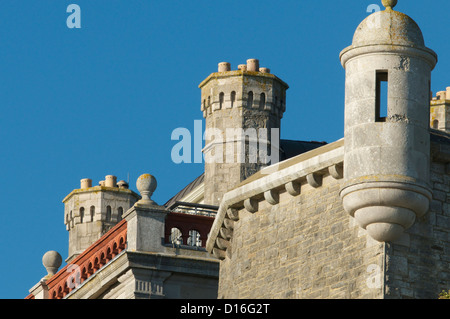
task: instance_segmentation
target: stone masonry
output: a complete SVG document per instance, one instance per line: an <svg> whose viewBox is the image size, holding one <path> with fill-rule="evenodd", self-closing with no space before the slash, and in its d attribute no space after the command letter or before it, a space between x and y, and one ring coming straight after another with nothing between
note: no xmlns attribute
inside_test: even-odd
<svg viewBox="0 0 450 319"><path fill-rule="evenodd" d="M438 156L436 155L431 165L431 180L433 187L433 195L429 212L422 218L417 221L399 241L387 244L386 271L386 298L415 298L419 299L428 298L435 299L441 290L447 290L450 285L450 239L449 235L450 223L450 172L447 154L444 159L441 152Z"/></svg>
<svg viewBox="0 0 450 319"><path fill-rule="evenodd" d="M448 90L439 92L434 99L430 94L431 72L437 63L437 55L426 46L420 28L409 16L394 10L397 0L382 0L386 10L374 13L361 22L354 35L352 44L341 52L341 62L346 72L346 90L344 138L260 171L224 194L206 248L221 260L218 298L314 298L437 299L441 291L450 289L450 150L450 135L447 128ZM382 105L381 86L386 83L386 104ZM272 173L264 174L270 168Z"/></svg>
<svg viewBox="0 0 450 319"><path fill-rule="evenodd" d="M239 212L239 221L235 222L230 257L223 260L220 269L219 298L379 298L383 293L380 279L383 262L384 244L377 242L364 234L356 223L343 209L339 196L340 182L329 176L325 176L321 187L316 189L308 185L304 186L300 195L294 198L286 192L280 194L280 204L272 206L266 202L260 203L260 209L255 215L243 210Z"/></svg>
<svg viewBox="0 0 450 319"><path fill-rule="evenodd" d="M280 121L285 110L287 84L271 73L269 69L259 67L259 59L248 59L246 64L239 65L238 70L231 70L230 64L226 62L219 63L217 72L210 74L199 86L202 92L201 110L205 119L205 146L203 150L205 157L205 204L218 205L224 193L259 170L266 165L256 153L256 158L251 158L249 147L253 143L264 141L267 153L271 153L271 141L279 146L279 139ZM271 129L276 129L279 134L272 139ZM259 134L259 129L267 130L265 137ZM275 150L279 153L279 147Z"/></svg>
<svg viewBox="0 0 450 319"><path fill-rule="evenodd" d="M331 299L342 298L348 299L367 298L373 299L394 298L437 298L439 292L450 287L450 241L449 237L450 221L450 179L450 152L444 152L442 144L434 140L432 146L434 156L431 166L431 179L433 187L433 196L430 211L403 234L401 238L393 242L379 242L371 238L343 208L339 196L339 190L343 181L324 174L320 186L314 187L307 183L302 183L300 195L294 196L281 190L279 194L279 203L274 205L260 199L257 212L251 213L246 209L239 209L238 216L231 227L233 234L220 267L219 298L327 298Z"/></svg>

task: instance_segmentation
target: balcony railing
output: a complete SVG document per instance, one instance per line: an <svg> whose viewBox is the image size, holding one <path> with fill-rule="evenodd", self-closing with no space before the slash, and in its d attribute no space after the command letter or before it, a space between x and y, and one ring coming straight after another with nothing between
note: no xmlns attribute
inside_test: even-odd
<svg viewBox="0 0 450 319"><path fill-rule="evenodd" d="M215 217L217 213L218 207L219 206L216 206L201 204L185 202L177 201L169 207L166 209L172 212L176 212L195 215L206 216L211 217Z"/></svg>

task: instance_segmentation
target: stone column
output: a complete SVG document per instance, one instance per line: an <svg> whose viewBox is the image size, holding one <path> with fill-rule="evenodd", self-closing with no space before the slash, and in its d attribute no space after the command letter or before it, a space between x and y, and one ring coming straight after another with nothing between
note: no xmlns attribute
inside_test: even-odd
<svg viewBox="0 0 450 319"><path fill-rule="evenodd" d="M140 200L131 208L125 213L124 217L127 221L127 233L128 251L135 251L158 252L163 251L162 241L164 240L165 220L167 213L164 207L159 205L149 198L156 188L156 180L151 174L142 174L137 181L137 187L143 198Z"/></svg>

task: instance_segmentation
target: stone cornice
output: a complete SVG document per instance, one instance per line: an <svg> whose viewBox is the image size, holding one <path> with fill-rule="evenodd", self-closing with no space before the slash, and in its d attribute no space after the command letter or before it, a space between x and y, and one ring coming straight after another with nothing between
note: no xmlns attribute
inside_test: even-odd
<svg viewBox="0 0 450 319"><path fill-rule="evenodd" d="M233 222L239 219L238 210L243 208L252 213L258 211L258 201L265 200L272 205L278 203L278 193L283 189L293 196L300 194L302 183L307 183L314 187L320 187L323 175L328 174L340 180L343 176L344 138L332 143L321 147L309 152L304 153L295 157L272 166L265 168L242 183L236 188L226 193L223 198L206 244L206 249L220 259L225 258L225 252L229 246L229 242L232 236Z"/></svg>
<svg viewBox="0 0 450 319"><path fill-rule="evenodd" d="M199 88L201 88L205 85L211 80L214 79L231 77L238 76L242 76L265 77L269 79L275 80L279 82L288 89L289 88L288 84L283 81L279 78L273 74L269 73L256 72L239 70L233 70L235 71L219 72L215 72L211 74L204 80L199 84Z"/></svg>
<svg viewBox="0 0 450 319"><path fill-rule="evenodd" d="M68 194L62 201L63 203L67 202L70 198L76 194L79 194L93 192L98 192L102 191L107 192L117 192L126 194L130 194L133 195L138 201L141 197L138 194L129 189L120 188L116 187L96 186L87 188L79 189L75 189Z"/></svg>

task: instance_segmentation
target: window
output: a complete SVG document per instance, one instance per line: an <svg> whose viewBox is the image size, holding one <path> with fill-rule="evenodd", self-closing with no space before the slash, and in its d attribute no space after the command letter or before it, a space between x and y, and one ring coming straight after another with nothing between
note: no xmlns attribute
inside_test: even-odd
<svg viewBox="0 0 450 319"><path fill-rule="evenodd" d="M183 244L182 235L181 231L177 228L173 228L171 229L170 242L175 245L179 245Z"/></svg>
<svg viewBox="0 0 450 319"><path fill-rule="evenodd" d="M95 210L95 206L91 206L90 209L90 220L91 222L94 221Z"/></svg>
<svg viewBox="0 0 450 319"><path fill-rule="evenodd" d="M195 246L200 247L201 245L200 234L198 231L194 230L190 230L189 233L189 237L187 243L190 246Z"/></svg>
<svg viewBox="0 0 450 319"><path fill-rule="evenodd" d="M219 95L219 106L221 110L223 107L224 98L224 94L222 91Z"/></svg>
<svg viewBox="0 0 450 319"><path fill-rule="evenodd" d="M388 71L377 71L376 74L376 115L375 122L385 122L388 114Z"/></svg>
<svg viewBox="0 0 450 319"><path fill-rule="evenodd" d="M118 221L122 220L123 210L123 209L124 208L120 207L118 209L118 215L117 219Z"/></svg>
<svg viewBox="0 0 450 319"><path fill-rule="evenodd" d="M236 99L236 92L234 91L232 91L230 95L231 105L232 108L234 105L234 103Z"/></svg>
<svg viewBox="0 0 450 319"><path fill-rule="evenodd" d="M432 124L432 128L434 129L438 129L439 125L439 121L438 120L434 120Z"/></svg>
<svg viewBox="0 0 450 319"><path fill-rule="evenodd" d="M83 223L84 217L84 207L81 207L79 212L80 216L80 223Z"/></svg>
<svg viewBox="0 0 450 319"><path fill-rule="evenodd" d="M266 101L265 93L261 93L260 98L260 109L264 109Z"/></svg>
<svg viewBox="0 0 450 319"><path fill-rule="evenodd" d="M252 107L253 103L253 93L251 90L248 94L247 105L248 107Z"/></svg>
<svg viewBox="0 0 450 319"><path fill-rule="evenodd" d="M111 206L107 206L106 217L106 221L109 222L111 221Z"/></svg>

